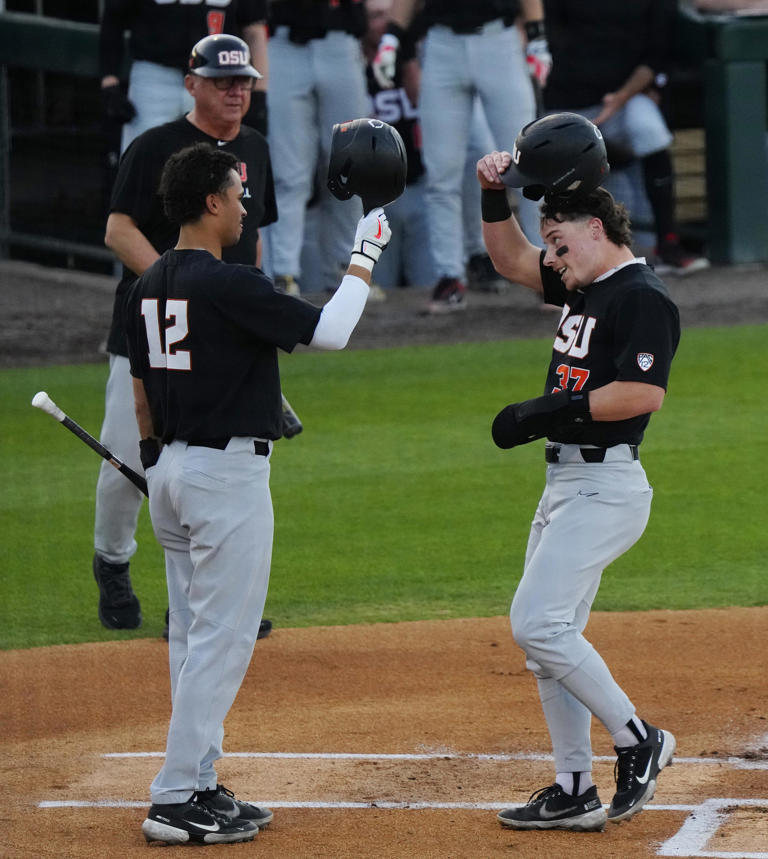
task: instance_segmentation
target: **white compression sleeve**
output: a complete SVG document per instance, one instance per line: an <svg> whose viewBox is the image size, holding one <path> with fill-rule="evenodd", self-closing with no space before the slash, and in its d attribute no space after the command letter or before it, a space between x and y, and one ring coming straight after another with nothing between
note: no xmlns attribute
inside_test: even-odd
<svg viewBox="0 0 768 859"><path fill-rule="evenodd" d="M312 339L309 345L317 348L329 350L339 350L345 347L354 328L361 316L369 293L369 286L361 279L351 275L345 275L340 285L333 296L323 308Z"/></svg>

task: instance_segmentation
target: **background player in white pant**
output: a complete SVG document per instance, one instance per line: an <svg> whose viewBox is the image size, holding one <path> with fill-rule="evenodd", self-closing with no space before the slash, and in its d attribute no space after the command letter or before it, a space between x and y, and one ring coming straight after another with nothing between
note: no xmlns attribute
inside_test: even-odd
<svg viewBox="0 0 768 859"><path fill-rule="evenodd" d="M122 158L112 197L105 241L123 263L123 276L117 288L107 348L110 358L101 441L132 468L141 471L122 313L123 298L130 284L176 241L179 229L165 218L157 191L161 171L169 155L194 142L208 141L237 156L245 191L244 204L249 214L240 243L224 252L226 261L258 265L260 255L259 228L277 219L270 155L267 142L260 133L240 124L250 102L251 88L260 77L251 64L246 42L232 35L203 37L192 49L185 85L195 108L185 117L149 130L135 139ZM135 534L143 494L113 468L101 468L96 490L93 572L100 591L98 614L103 626L115 629L139 627L141 620L140 604L130 581L130 560L137 550Z"/></svg>
<svg viewBox="0 0 768 859"><path fill-rule="evenodd" d="M546 485L532 524L522 577L511 606L512 632L535 676L553 747L557 781L535 793L525 807L506 809L497 815L502 825L518 829L603 829L606 815L592 780L591 719L594 714L611 734L617 751L616 790L606 817L615 822L632 818L653 796L659 771L670 762L676 745L673 735L644 721L583 633L605 567L626 551L641 537L649 516L652 494L637 451L652 413L661 407L680 332L678 311L652 269L632 254L629 221L625 208L597 183L608 170L600 132L587 120L574 114L560 114L532 123L517 136L514 154L493 151L479 162L485 240L496 268L509 279L543 294L545 302L563 307L543 396L504 407L493 422L493 441L506 449L546 436ZM541 223L544 252L529 242L510 213L505 186L525 187L531 196L545 192Z"/></svg>
<svg viewBox="0 0 768 859"><path fill-rule="evenodd" d="M272 79L268 95L270 125L268 138L274 161L276 195L280 219L265 232L265 270L273 276L277 287L296 295L301 287L300 257L304 239L305 208L316 188L316 175L323 175L329 156L328 143L333 125L367 115L368 107L364 62L359 40L367 28L363 0L274 0L269 5L270 40L268 48ZM317 189L324 228L324 244L327 250L325 269L315 291L336 287L360 213L359 202L342 206L322 187Z"/></svg>
<svg viewBox="0 0 768 859"><path fill-rule="evenodd" d="M430 230L430 243L438 278L427 310L435 314L462 309L465 305L465 279L462 207L462 171L469 142L476 97L480 101L497 148L509 145L523 124L535 119L534 92L526 60L526 51L515 21L521 16L532 28L531 34L541 39L543 14L541 0L428 0L394 0L389 31L383 37L373 67L382 84L393 85L396 53L417 8L423 6L427 29L423 52L423 68L419 109L423 138L423 158L426 171L426 199ZM525 198L519 202L522 227L532 240L537 236L538 223L536 207Z"/></svg>
<svg viewBox="0 0 768 859"><path fill-rule="evenodd" d="M171 618L170 659L172 710L164 763L151 786L152 805L142 828L148 841L212 843L246 841L273 818L271 811L238 800L217 781L214 763L222 755L223 721L234 700L251 659L267 592L273 535L273 513L269 489L269 460L273 441L281 436L282 414L277 348L291 352L298 342L324 349L343 349L365 306L373 266L387 243L390 231L382 208L376 208L360 220L347 272L332 299L322 309L279 291L257 267L222 263L222 249L239 241L245 212L238 160L232 154L202 142L170 157L159 186L168 218L182 227L178 241L133 284L124 309L141 443L141 458L147 474L153 529L165 552Z"/></svg>

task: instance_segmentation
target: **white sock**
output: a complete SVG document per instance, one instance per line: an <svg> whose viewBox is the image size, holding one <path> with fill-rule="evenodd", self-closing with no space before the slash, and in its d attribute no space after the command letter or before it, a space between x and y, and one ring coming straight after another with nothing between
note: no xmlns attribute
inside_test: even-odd
<svg viewBox="0 0 768 859"><path fill-rule="evenodd" d="M633 715L627 724L618 731L612 735L614 745L619 748L629 747L638 744L647 738L647 732L643 723L636 715Z"/></svg>
<svg viewBox="0 0 768 859"><path fill-rule="evenodd" d="M561 787L565 793L575 796L580 796L594 784L592 777L591 771L584 771L580 772L569 772L557 773L556 777L556 781Z"/></svg>

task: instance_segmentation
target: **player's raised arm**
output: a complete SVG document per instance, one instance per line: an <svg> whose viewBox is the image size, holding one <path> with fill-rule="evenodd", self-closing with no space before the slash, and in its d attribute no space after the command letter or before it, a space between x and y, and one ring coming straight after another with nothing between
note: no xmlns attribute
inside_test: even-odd
<svg viewBox="0 0 768 859"><path fill-rule="evenodd" d="M332 299L324 307L309 345L323 349L343 349L362 313L368 294L373 268L390 239L391 233L383 206L394 201L402 194L406 183L407 159L403 142L398 131L388 124L377 119L361 118L333 126L327 185L333 196L340 200L348 200L354 195L359 196L365 213L358 224L348 270Z"/></svg>
<svg viewBox="0 0 768 859"><path fill-rule="evenodd" d="M383 208L378 207L360 219L347 273L331 299L323 308L310 343L313 347L330 350L343 349L361 316L368 297L373 268L390 239L391 233Z"/></svg>
<svg viewBox="0 0 768 859"><path fill-rule="evenodd" d="M512 213L507 196L506 186L502 180L512 161L511 153L504 151L493 151L479 160L477 166L477 176L482 189L481 205L482 209L482 225L484 242L496 270L509 280L540 292L543 290L539 266L540 250L527 239Z"/></svg>

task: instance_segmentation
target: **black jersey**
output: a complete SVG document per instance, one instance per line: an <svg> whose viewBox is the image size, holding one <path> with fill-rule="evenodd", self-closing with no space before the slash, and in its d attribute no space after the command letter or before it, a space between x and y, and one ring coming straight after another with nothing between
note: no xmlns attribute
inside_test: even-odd
<svg viewBox="0 0 768 859"><path fill-rule="evenodd" d="M226 264L203 250L168 250L130 287L125 304L125 323L132 375L143 380L156 433L166 444L174 439L193 440L245 435L277 440L282 434L282 411L277 348L290 352L299 343L310 343L322 310L301 299L277 292L270 279L254 266Z"/></svg>
<svg viewBox="0 0 768 859"><path fill-rule="evenodd" d="M568 389L574 391L595 389L614 381L648 383L666 389L672 360L680 338L679 314L664 285L649 266L639 263L626 265L607 277L575 292L568 292L552 267L543 266L543 252L540 263L545 302L564 307L555 339L544 393ZM556 442L608 446L622 443L640 444L651 414L645 414L627 420L611 422L598 421L557 431L549 439Z"/></svg>
<svg viewBox="0 0 768 859"><path fill-rule="evenodd" d="M474 0L470 3L465 0L425 0L424 9L424 17L428 25L438 24L451 27L457 32L467 32L497 18L503 18L507 24L512 24L520 12L519 0Z"/></svg>
<svg viewBox="0 0 768 859"><path fill-rule="evenodd" d="M669 30L669 4L664 0L589 0L545 0L544 7L548 41L553 58L553 66L542 94L546 109L579 109L601 104L604 94L619 90L639 65L647 65L657 73L663 71L668 64L668 49L666 35Z"/></svg>
<svg viewBox="0 0 768 859"><path fill-rule="evenodd" d="M289 40L299 44L305 44L313 39L322 38L330 31L342 31L360 37L365 34L367 27L367 16L364 0L270 0L268 21L271 33L281 26L289 26Z"/></svg>
<svg viewBox="0 0 768 859"><path fill-rule="evenodd" d="M373 73L372 66L368 63L366 70L368 92L371 102L371 115L393 126L399 133L403 141L406 153L407 165L406 183L411 184L417 181L424 173L422 157L421 130L417 108L412 104L404 88L401 84L399 70L396 76L393 88L385 89L380 86Z"/></svg>
<svg viewBox="0 0 768 859"><path fill-rule="evenodd" d="M147 61L181 70L186 70L191 49L203 37L222 33L240 35L243 27L250 24L265 21L267 13L267 0L199 0L193 3L164 0L106 0L100 27L100 53L101 75L120 75L123 57L123 32L130 31L130 59Z"/></svg>
<svg viewBox="0 0 768 859"><path fill-rule="evenodd" d="M162 170L169 156L190 145L200 142L208 142L234 154L238 159L241 180L244 188L243 205L247 212L240 241L223 252L224 261L254 265L256 261L258 229L277 220L277 211L268 143L260 133L243 125L237 137L229 142L217 141L190 123L185 117L151 129L138 136L123 154L111 198L110 211L129 215L159 254L176 244L178 231L165 216L158 190ZM127 355L122 325L122 302L126 289L137 275L125 266L122 279L118 286L107 348L111 354Z"/></svg>

